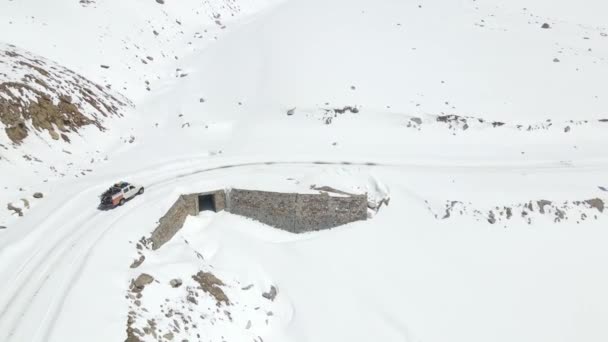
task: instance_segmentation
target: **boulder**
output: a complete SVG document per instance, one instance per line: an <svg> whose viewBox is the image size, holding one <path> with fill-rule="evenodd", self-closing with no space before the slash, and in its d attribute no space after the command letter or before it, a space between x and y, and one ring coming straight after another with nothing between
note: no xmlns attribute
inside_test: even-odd
<svg viewBox="0 0 608 342"><path fill-rule="evenodd" d="M133 292L140 292L144 289L146 285L148 285L154 281L154 278L150 275L145 273L141 273L132 283L131 287Z"/></svg>

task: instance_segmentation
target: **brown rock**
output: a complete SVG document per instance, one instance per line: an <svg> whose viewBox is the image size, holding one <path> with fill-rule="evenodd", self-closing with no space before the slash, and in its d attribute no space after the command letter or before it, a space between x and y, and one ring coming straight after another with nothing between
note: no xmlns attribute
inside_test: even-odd
<svg viewBox="0 0 608 342"><path fill-rule="evenodd" d="M144 289L146 285L148 285L154 281L154 279L151 275L144 273L142 273L132 282L131 289L134 292L140 292Z"/></svg>

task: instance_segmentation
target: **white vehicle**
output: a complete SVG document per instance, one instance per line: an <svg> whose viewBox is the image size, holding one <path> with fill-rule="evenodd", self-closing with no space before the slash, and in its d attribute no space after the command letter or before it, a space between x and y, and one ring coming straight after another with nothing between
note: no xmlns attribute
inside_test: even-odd
<svg viewBox="0 0 608 342"><path fill-rule="evenodd" d="M115 184L103 193L100 197L101 199L100 208L112 208L123 205L127 201L136 196L144 193L144 187L139 185L132 184L127 182L120 182Z"/></svg>

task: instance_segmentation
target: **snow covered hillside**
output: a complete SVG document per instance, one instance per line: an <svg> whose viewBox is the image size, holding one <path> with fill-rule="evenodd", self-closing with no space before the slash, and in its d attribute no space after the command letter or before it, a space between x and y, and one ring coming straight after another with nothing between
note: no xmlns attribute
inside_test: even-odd
<svg viewBox="0 0 608 342"><path fill-rule="evenodd" d="M462 0L457 1L329 0L66 0L50 1L5 1L0 10L0 156L0 341L468 341L606 341L608 318L607 226L608 176L608 28L603 17L608 6L601 2ZM310 192L324 185L348 192L367 193L372 202L391 198L377 213L370 209L370 219L326 231L294 235L224 211L193 216L169 243L155 251L145 241L179 195L234 187L272 191ZM120 179L145 185L146 192L112 211L97 211L98 195ZM51 114L69 107L72 119ZM21 117L6 103L22 103ZM47 103L57 111L37 111Z"/></svg>

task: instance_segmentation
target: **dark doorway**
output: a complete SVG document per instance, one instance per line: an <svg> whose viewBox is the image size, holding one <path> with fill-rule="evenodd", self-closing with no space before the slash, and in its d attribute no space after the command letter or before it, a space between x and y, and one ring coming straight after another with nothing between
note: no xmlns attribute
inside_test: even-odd
<svg viewBox="0 0 608 342"><path fill-rule="evenodd" d="M198 198L198 204L199 212L206 211L211 211L215 212L216 210L214 200L214 196L215 195L212 194L208 195L199 195Z"/></svg>

